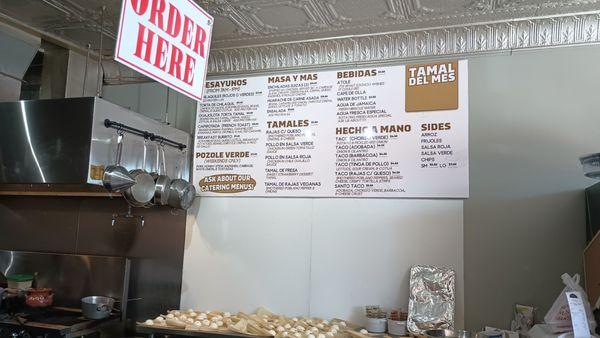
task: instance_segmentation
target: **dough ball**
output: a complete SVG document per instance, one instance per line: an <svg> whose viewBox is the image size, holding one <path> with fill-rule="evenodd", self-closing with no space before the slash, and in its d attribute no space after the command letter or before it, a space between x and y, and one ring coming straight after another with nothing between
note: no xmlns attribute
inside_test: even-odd
<svg viewBox="0 0 600 338"><path fill-rule="evenodd" d="M200 313L198 316L198 318L202 320L207 319L207 315L204 313Z"/></svg>
<svg viewBox="0 0 600 338"><path fill-rule="evenodd" d="M338 325L345 327L347 326L346 322L342 321L338 323L340 324Z"/></svg>
<svg viewBox="0 0 600 338"><path fill-rule="evenodd" d="M338 330L336 329L332 329L330 332L334 333L332 334L337 334L338 332Z"/></svg>
<svg viewBox="0 0 600 338"><path fill-rule="evenodd" d="M281 332L285 331L285 328L283 326L279 326L275 329L279 332Z"/></svg>
<svg viewBox="0 0 600 338"><path fill-rule="evenodd" d="M361 329L359 332L362 334L368 334L368 331L365 329Z"/></svg>
<svg viewBox="0 0 600 338"><path fill-rule="evenodd" d="M318 334L317 338L326 338L325 334L319 333L321 334Z"/></svg>
<svg viewBox="0 0 600 338"><path fill-rule="evenodd" d="M174 311L171 313L175 316L180 316L181 314L181 312L177 310L175 311Z"/></svg>
<svg viewBox="0 0 600 338"><path fill-rule="evenodd" d="M328 325L329 323L329 321L325 320L324 319L321 323L324 325Z"/></svg>
<svg viewBox="0 0 600 338"><path fill-rule="evenodd" d="M319 329L324 329L324 324L320 323L315 326Z"/></svg>
<svg viewBox="0 0 600 338"><path fill-rule="evenodd" d="M297 328L292 328L291 327L290 332L294 333L298 332Z"/></svg>
<svg viewBox="0 0 600 338"><path fill-rule="evenodd" d="M163 322L165 321L163 317L159 316L155 318L154 321L159 322Z"/></svg>
<svg viewBox="0 0 600 338"><path fill-rule="evenodd" d="M312 327L311 329L310 327L310 331L314 333L318 333L319 331L320 330L316 327Z"/></svg>
<svg viewBox="0 0 600 338"><path fill-rule="evenodd" d="M217 323L213 323L215 322L211 323L209 327L212 329L218 329L218 327Z"/></svg>
<svg viewBox="0 0 600 338"><path fill-rule="evenodd" d="M145 321L144 324L146 325L150 325L150 326L154 325L154 322L151 320L149 319Z"/></svg>
<svg viewBox="0 0 600 338"><path fill-rule="evenodd" d="M173 313L169 313L167 316L168 319L174 319L174 317L175 317Z"/></svg>
<svg viewBox="0 0 600 338"><path fill-rule="evenodd" d="M297 322L298 320L298 318L294 317L293 316L292 321Z"/></svg>
<svg viewBox="0 0 600 338"><path fill-rule="evenodd" d="M211 323L208 319L204 319L202 322L203 325L205 326L209 326Z"/></svg>
<svg viewBox="0 0 600 338"><path fill-rule="evenodd" d="M306 337L309 338L317 338L312 334L310 334Z"/></svg>
<svg viewBox="0 0 600 338"><path fill-rule="evenodd" d="M301 334L297 332L298 333L294 333L294 337L299 338L303 337L302 336Z"/></svg>
<svg viewBox="0 0 600 338"><path fill-rule="evenodd" d="M197 327L201 327L202 326L202 322L200 321L196 321L192 324Z"/></svg>
<svg viewBox="0 0 600 338"><path fill-rule="evenodd" d="M270 330L268 331L271 336L275 336L276 334L276 332L274 330Z"/></svg>
<svg viewBox="0 0 600 338"><path fill-rule="evenodd" d="M302 326L297 326L296 329L300 332L304 332L305 330L306 329Z"/></svg>
<svg viewBox="0 0 600 338"><path fill-rule="evenodd" d="M216 322L217 326L220 327L224 326L224 322L220 320Z"/></svg>
<svg viewBox="0 0 600 338"><path fill-rule="evenodd" d="M326 335L328 337L334 337L334 333L332 332L327 332Z"/></svg>
<svg viewBox="0 0 600 338"><path fill-rule="evenodd" d="M196 317L197 315L198 314L193 311L189 311L188 316L189 317Z"/></svg>
<svg viewBox="0 0 600 338"><path fill-rule="evenodd" d="M187 323L192 324L194 323L194 319L192 318L188 318L186 321Z"/></svg>
<svg viewBox="0 0 600 338"><path fill-rule="evenodd" d="M334 326L333 324L331 328L337 330L339 330L339 326L336 324L334 324Z"/></svg>
<svg viewBox="0 0 600 338"><path fill-rule="evenodd" d="M231 313L229 312L224 312L223 316L226 318L227 318L231 317Z"/></svg>
<svg viewBox="0 0 600 338"><path fill-rule="evenodd" d="M290 329L291 327L291 325L289 324L285 324L284 328L286 329Z"/></svg>

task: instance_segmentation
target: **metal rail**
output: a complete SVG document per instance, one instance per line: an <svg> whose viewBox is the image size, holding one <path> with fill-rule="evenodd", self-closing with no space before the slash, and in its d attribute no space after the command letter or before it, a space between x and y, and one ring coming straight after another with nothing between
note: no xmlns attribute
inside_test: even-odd
<svg viewBox="0 0 600 338"><path fill-rule="evenodd" d="M149 140L158 142L162 144L177 148L182 151L187 148L187 145L177 142L153 133L135 128L118 122L112 121L109 119L105 119L104 124L106 128L112 128L117 130L126 132L143 137Z"/></svg>

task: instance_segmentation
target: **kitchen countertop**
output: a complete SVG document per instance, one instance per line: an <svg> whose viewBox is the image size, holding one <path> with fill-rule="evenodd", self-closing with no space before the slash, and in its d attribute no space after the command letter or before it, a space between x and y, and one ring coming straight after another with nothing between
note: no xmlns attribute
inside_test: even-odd
<svg viewBox="0 0 600 338"><path fill-rule="evenodd" d="M69 318L69 323L59 321L52 318L58 318L57 316L46 318L37 322L35 319L27 319L33 315L23 314L18 316L22 321L18 320L15 316L8 318L0 319L0 326L10 326L16 328L22 327L28 330L35 329L52 331L68 338L80 337L92 333L96 332L103 327L118 322L120 318L119 315L112 315L108 318L103 320L92 320L86 319L81 316L81 309L55 307L51 309L67 314L63 318Z"/></svg>

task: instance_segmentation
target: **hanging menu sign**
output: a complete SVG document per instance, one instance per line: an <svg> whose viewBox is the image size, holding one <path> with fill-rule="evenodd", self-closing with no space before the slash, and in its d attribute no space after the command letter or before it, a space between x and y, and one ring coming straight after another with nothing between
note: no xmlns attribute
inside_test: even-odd
<svg viewBox="0 0 600 338"><path fill-rule="evenodd" d="M193 181L202 196L323 197L468 198L468 77L467 60L401 66L376 67L347 70L294 73L226 79L209 79L206 83L205 99L198 106L195 144Z"/></svg>

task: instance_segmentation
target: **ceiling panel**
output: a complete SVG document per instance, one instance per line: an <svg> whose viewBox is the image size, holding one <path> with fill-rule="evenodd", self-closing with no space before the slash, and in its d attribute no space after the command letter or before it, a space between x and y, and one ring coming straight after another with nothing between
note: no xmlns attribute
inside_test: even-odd
<svg viewBox="0 0 600 338"><path fill-rule="evenodd" d="M291 41L328 38L345 35L374 33L450 26L555 14L572 13L590 10L600 10L600 0L387 0L195 0L215 16L215 26L212 46L217 48L226 47L235 47ZM110 54L114 46L121 4L121 0L0 0L0 13L41 30L63 38L83 47L89 43L97 50L99 43L101 7L106 6L104 27L106 54Z"/></svg>

